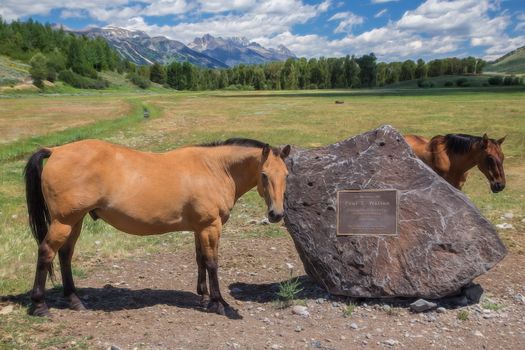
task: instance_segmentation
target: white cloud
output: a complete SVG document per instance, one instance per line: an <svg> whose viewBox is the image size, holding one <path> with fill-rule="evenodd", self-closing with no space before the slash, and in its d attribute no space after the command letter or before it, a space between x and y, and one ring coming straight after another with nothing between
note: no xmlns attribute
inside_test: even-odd
<svg viewBox="0 0 525 350"><path fill-rule="evenodd" d="M353 27L361 24L364 22L364 18L349 11L347 12L341 12L336 14L329 18L329 22L330 21L340 20L338 25L334 31L336 33L347 32L351 32Z"/></svg>
<svg viewBox="0 0 525 350"><path fill-rule="evenodd" d="M204 0L199 2L201 11L211 13L216 13L232 11L246 10L253 7L256 3L256 0L235 0L231 1L225 0Z"/></svg>
<svg viewBox="0 0 525 350"><path fill-rule="evenodd" d="M128 4L129 0L114 0L109 4L107 0L94 0L83 2L75 2L67 0L41 0L37 1L31 0L3 0L0 4L0 16L8 20L14 20L24 16L45 15L49 14L52 9L79 10L86 10L95 9L118 8Z"/></svg>
<svg viewBox="0 0 525 350"><path fill-rule="evenodd" d="M374 18L379 18L385 15L386 13L387 15L388 9L384 8L386 9L383 9L378 12L374 15Z"/></svg>
<svg viewBox="0 0 525 350"><path fill-rule="evenodd" d="M149 5L142 11L139 13L149 16L158 16L171 15L182 14L186 12L191 10L194 6L188 3L184 0L161 0L157 1L154 1Z"/></svg>
<svg viewBox="0 0 525 350"><path fill-rule="evenodd" d="M267 37L263 36L258 38L254 38L255 41L266 47L275 47L280 44L284 45L297 55L300 57L339 56L343 56L343 51L335 49L332 45L333 41L328 40L324 37L314 34L304 35L295 35L288 31L287 31L271 37Z"/></svg>
<svg viewBox="0 0 525 350"><path fill-rule="evenodd" d="M318 5L309 5L297 0L267 0L257 2L250 10L240 13L216 14L208 18L198 21L184 21L171 26L160 26L146 23L142 16L136 16L127 21L116 20L111 24L122 26L129 29L136 29L145 31L153 35L163 35L187 43L198 37L209 33L215 36L244 36L250 39L261 37L267 38L290 31L294 25L306 23L328 9L329 2L324 2Z"/></svg>

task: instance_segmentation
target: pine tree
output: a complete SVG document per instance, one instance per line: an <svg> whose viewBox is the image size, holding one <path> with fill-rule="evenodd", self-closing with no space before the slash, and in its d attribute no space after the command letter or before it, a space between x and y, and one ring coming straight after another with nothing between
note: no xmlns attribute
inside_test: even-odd
<svg viewBox="0 0 525 350"><path fill-rule="evenodd" d="M156 62L151 66L150 71L150 80L155 83L162 84L166 83L166 72L163 66Z"/></svg>

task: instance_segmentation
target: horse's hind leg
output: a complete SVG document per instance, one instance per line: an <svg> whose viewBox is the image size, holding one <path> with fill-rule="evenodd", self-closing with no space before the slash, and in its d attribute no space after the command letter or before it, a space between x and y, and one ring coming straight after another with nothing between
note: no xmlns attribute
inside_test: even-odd
<svg viewBox="0 0 525 350"><path fill-rule="evenodd" d="M210 299L206 279L206 266L204 257L201 250L201 245L199 237L199 234L195 234L196 259L198 268L197 288L197 292L201 297L201 302L202 306L207 306Z"/></svg>
<svg viewBox="0 0 525 350"><path fill-rule="evenodd" d="M222 224L220 220L217 220L211 225L196 233L199 237L201 251L205 265L208 274L210 290L210 301L208 305L208 311L217 313L225 316L225 307L229 307L222 297L219 286L218 275L218 247Z"/></svg>
<svg viewBox="0 0 525 350"><path fill-rule="evenodd" d="M82 302L76 294L76 290L73 279L71 267L71 263L75 245L80 234L82 226L82 220L72 227L71 234L63 246L58 251L62 276L64 296L68 299L70 308L79 311L86 310Z"/></svg>
<svg viewBox="0 0 525 350"><path fill-rule="evenodd" d="M72 231L72 225L62 223L54 219L52 221L46 236L39 246L36 272L34 284L31 294L33 305L30 311L34 316L50 316L48 308L45 302L44 293L45 295L45 287L48 271L57 252L67 240Z"/></svg>

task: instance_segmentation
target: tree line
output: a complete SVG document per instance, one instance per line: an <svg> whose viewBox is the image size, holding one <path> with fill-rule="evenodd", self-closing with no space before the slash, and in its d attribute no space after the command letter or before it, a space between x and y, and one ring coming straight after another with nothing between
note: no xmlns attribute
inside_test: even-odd
<svg viewBox="0 0 525 350"><path fill-rule="evenodd" d="M402 81L447 75L473 75L481 73L486 62L473 57L436 59L426 62L421 59L416 61L408 60L402 62L378 63L375 55L371 53L359 57L349 56L338 58L310 58L289 59L283 62L274 62L258 65L247 65L241 64L232 68L224 69L210 69L198 67L186 62L173 62L167 65L156 63L146 68L137 68L136 73L153 82L172 88L180 90L202 90L232 88L262 90L362 88L380 87Z"/></svg>
<svg viewBox="0 0 525 350"><path fill-rule="evenodd" d="M422 59L399 62L377 62L376 56L372 53L359 56L348 56L337 58L302 58L256 65L247 65L243 64L227 69L212 69L195 66L187 62L156 63L148 66L138 66L124 59L102 38L90 38L73 34L32 20L7 22L0 19L0 54L31 63L31 75L36 85L42 88L44 80L52 81L59 79L70 85L81 88L105 88L110 84L100 78L98 73L105 70L116 71L127 76L130 81L139 87L146 88L153 82L172 89L183 90L242 89L265 90L361 88L379 87L403 81L448 75L480 74L487 62L474 57L437 59L426 62Z"/></svg>

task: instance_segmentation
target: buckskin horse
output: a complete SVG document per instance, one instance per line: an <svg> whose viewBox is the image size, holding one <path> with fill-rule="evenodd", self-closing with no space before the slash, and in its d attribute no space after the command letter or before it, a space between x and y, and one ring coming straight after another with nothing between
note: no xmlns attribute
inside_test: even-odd
<svg viewBox="0 0 525 350"><path fill-rule="evenodd" d="M83 303L77 296L71 269L71 261L75 245L80 233L83 219L88 213L95 219L99 218L120 230L135 235L150 235L185 230L194 231L198 271L197 291L208 311L224 315L228 305L221 296L218 278L218 247L221 230L238 198L254 187L266 202L268 220L273 223L279 222L284 214L283 202L286 183L287 170L284 160L290 153L290 145L279 150L259 141L247 139L229 139L223 142L184 147L164 153L148 153L97 140L86 140L39 150L31 156L25 168L26 196L31 230L38 243L38 255L34 285L31 293L32 305L30 313L40 316L50 316L44 297L47 275L52 273L52 261L58 252L65 297L73 310L85 310ZM209 277L209 293L205 274Z"/></svg>
<svg viewBox="0 0 525 350"><path fill-rule="evenodd" d="M466 180L469 171L476 165L489 181L492 192L496 193L501 191L505 188L506 182L503 166L504 156L501 146L506 137L497 140L488 138L486 133L482 137L463 134L448 134L444 136L438 135L429 140L423 137L415 135L406 135L405 139L418 157L453 186L461 190Z"/></svg>

